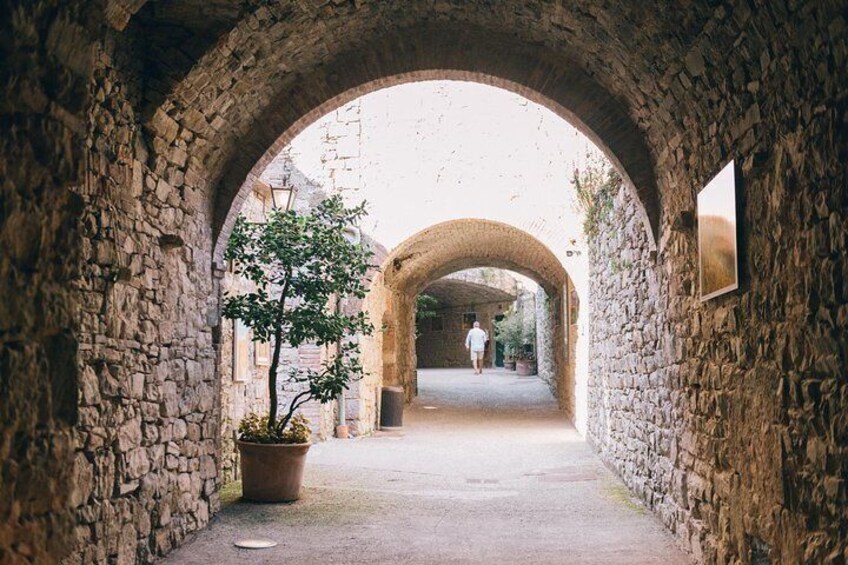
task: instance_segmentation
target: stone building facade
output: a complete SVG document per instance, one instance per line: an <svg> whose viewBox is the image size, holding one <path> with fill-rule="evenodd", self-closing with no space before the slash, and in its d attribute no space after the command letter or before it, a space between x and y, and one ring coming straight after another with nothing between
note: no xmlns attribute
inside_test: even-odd
<svg viewBox="0 0 848 565"><path fill-rule="evenodd" d="M601 270L612 253L629 253L632 268L606 273L591 302L597 317L590 436L599 451L696 557L706 562L837 563L848 559L848 493L846 485L848 282L845 155L848 36L843 2L794 0L664 3L649 11L641 3L567 2L491 2L244 3L109 1L77 2L11 0L0 23L2 69L0 221L0 552L10 562L124 563L153 561L207 523L220 504L219 296L225 235L259 174L306 122L366 92L400 82L434 77L484 81L523 93L579 123L619 166L640 205L619 204L620 220L610 225L595 257ZM697 247L692 219L696 192L732 157L742 174L743 284L739 291L702 304L696 295Z"/></svg>
<svg viewBox="0 0 848 565"><path fill-rule="evenodd" d="M491 269L477 269L453 274L434 282L422 292L437 299L434 316L419 321L416 325L416 355L418 368L433 368L470 367L469 354L465 347L465 338L474 321L480 322L480 326L490 337L484 356L484 367L493 367L495 363L495 317L506 314L512 307L520 291L516 280L504 272Z"/></svg>
<svg viewBox="0 0 848 565"><path fill-rule="evenodd" d="M542 288L538 288L534 298L534 321L536 328L536 354L537 372L539 377L547 383L554 396L558 398L556 373L553 361L553 334L554 318L553 305Z"/></svg>
<svg viewBox="0 0 848 565"><path fill-rule="evenodd" d="M471 366L469 354L465 347L465 339L469 329L469 315L473 315L476 320L480 322L480 326L490 337L484 356L483 367L492 368L495 363L494 338L495 332L494 323L496 317L508 311L514 302L507 300L496 302L464 304L446 306L438 309L435 318L418 325L422 328L416 340L416 355L418 368L467 368Z"/></svg>

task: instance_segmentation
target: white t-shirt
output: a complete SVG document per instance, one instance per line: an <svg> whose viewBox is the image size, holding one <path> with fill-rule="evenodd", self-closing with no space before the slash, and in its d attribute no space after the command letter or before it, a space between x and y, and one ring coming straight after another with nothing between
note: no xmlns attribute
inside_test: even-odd
<svg viewBox="0 0 848 565"><path fill-rule="evenodd" d="M466 347L470 347L470 351L484 351L486 342L489 340L486 332L479 328L472 328L468 333L466 339Z"/></svg>

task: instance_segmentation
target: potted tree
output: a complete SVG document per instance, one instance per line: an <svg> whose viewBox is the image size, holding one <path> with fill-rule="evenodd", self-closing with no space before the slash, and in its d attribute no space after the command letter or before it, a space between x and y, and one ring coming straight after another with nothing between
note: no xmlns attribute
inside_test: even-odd
<svg viewBox="0 0 848 565"><path fill-rule="evenodd" d="M520 312L514 310L507 313L502 320L495 322L497 333L496 339L500 340L504 345L504 368L508 370L516 370L516 359L520 354L524 343L523 338L524 330L522 316Z"/></svg>
<svg viewBox="0 0 848 565"><path fill-rule="evenodd" d="M535 356L532 352L522 351L516 360L516 369L518 376L531 376L537 374L537 369Z"/></svg>
<svg viewBox="0 0 848 565"><path fill-rule="evenodd" d="M365 215L365 205L347 209L339 196L323 200L311 213L301 214L294 211L273 211L265 223L249 223L242 217L237 219L224 257L234 262L234 271L250 280L256 289L251 292L225 296L222 313L226 318L242 320L253 332L253 341L272 342L272 352L268 374L269 411L267 415L251 414L239 424L243 498L250 500L268 502L290 501L298 499L310 435L308 423L296 410L311 400L328 403L343 393L351 381L363 377L358 344L353 338L359 334L371 334L373 328L362 312L350 315L330 306L333 301L346 297L364 298L366 291L366 277L372 252L346 238L346 230ZM277 387L281 353L284 342L296 347L305 342L335 346L335 351L319 369L291 370L286 377L295 390L280 417Z"/></svg>
<svg viewBox="0 0 848 565"><path fill-rule="evenodd" d="M518 376L531 376L537 374L535 351L536 332L534 323L529 323L525 325L522 320L522 344L516 360L516 368Z"/></svg>

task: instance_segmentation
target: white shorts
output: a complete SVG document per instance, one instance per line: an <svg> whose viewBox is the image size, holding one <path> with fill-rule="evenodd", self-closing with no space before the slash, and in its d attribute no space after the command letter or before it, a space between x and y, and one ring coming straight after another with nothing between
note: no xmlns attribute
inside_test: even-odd
<svg viewBox="0 0 848 565"><path fill-rule="evenodd" d="M484 355L485 351L472 351L474 350L470 351L470 359L473 361L481 361L484 359Z"/></svg>

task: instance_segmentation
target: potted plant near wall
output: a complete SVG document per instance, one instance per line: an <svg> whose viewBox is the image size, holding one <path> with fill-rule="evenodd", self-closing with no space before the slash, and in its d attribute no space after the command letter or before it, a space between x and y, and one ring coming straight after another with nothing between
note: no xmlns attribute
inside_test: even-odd
<svg viewBox="0 0 848 565"><path fill-rule="evenodd" d="M536 357L532 352L522 351L516 360L516 369L518 376L531 376L537 374Z"/></svg>
<svg viewBox="0 0 848 565"><path fill-rule="evenodd" d="M516 359L516 369L518 376L531 376L537 374L537 369L535 351L536 332L535 331L535 323L529 323L525 325L522 319L521 329L522 327L521 342L522 344Z"/></svg>
<svg viewBox="0 0 848 565"><path fill-rule="evenodd" d="M344 392L351 381L363 377L355 335L371 334L373 328L362 312L350 315L331 307L333 301L346 297L364 298L366 291L366 277L371 253L367 248L346 239L346 231L365 215L365 205L347 209L340 197L334 196L323 201L309 213L301 214L294 211L275 211L270 213L266 223L249 223L243 218L237 219L226 252L226 259L233 261L235 272L251 281L256 289L251 292L225 296L222 313L226 318L242 320L253 332L253 341L271 342L272 348L268 377L269 410L267 414L251 414L239 426L243 498L250 500L268 502L292 501L298 499L310 437L308 422L296 411L311 399L327 404ZM277 387L282 347L286 343L295 348L305 342L336 347L319 369L291 370L284 376L292 390L290 399L280 412Z"/></svg>
<svg viewBox="0 0 848 565"><path fill-rule="evenodd" d="M508 370L515 370L517 358L520 354L524 343L524 332L522 316L520 312L514 310L507 313L502 320L495 322L497 333L496 339L500 340L504 345L504 368Z"/></svg>

